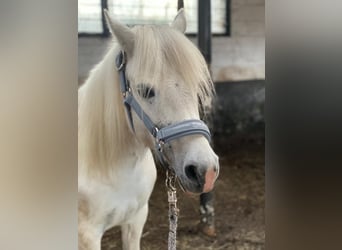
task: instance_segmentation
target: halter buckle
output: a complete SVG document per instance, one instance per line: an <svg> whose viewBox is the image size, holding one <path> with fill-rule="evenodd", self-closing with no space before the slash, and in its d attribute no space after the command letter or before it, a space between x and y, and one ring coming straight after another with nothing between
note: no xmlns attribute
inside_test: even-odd
<svg viewBox="0 0 342 250"><path fill-rule="evenodd" d="M122 95L124 99L129 95L132 94L132 91L130 87L127 88L129 89L124 92L122 92Z"/></svg>

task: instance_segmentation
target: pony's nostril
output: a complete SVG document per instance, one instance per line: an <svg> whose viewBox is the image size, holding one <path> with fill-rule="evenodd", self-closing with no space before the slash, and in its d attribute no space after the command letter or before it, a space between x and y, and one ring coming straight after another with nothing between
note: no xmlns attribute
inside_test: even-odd
<svg viewBox="0 0 342 250"><path fill-rule="evenodd" d="M197 167L193 165L189 165L185 167L185 173L187 177L191 180L196 181L198 181L198 176Z"/></svg>

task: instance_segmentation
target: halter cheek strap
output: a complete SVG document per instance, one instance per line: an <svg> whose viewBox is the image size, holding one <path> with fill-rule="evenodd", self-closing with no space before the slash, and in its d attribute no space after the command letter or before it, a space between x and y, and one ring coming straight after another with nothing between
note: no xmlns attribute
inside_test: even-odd
<svg viewBox="0 0 342 250"><path fill-rule="evenodd" d="M127 80L125 72L126 60L126 55L124 51L121 51L117 56L115 61L117 69L119 73L120 83L120 87L129 121L131 127L133 131L135 131L133 122L132 113L132 108L138 116L143 122L146 127L150 133L156 140L156 145L159 159L164 166L167 166L168 164L162 152L162 146L166 143L168 143L173 140L178 139L185 136L194 135L203 135L210 143L211 136L210 132L206 124L201 120L196 119L186 120L160 128L156 125L144 111L133 95L131 90L129 81Z"/></svg>

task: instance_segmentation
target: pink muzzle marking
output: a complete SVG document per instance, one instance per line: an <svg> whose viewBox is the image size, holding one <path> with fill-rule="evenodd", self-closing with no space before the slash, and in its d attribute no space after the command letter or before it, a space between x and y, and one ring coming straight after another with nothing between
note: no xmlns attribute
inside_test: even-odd
<svg viewBox="0 0 342 250"><path fill-rule="evenodd" d="M205 178L205 184L203 190L204 193L206 193L212 190L214 186L214 185L217 175L216 170L215 172L214 168L209 169L206 173Z"/></svg>

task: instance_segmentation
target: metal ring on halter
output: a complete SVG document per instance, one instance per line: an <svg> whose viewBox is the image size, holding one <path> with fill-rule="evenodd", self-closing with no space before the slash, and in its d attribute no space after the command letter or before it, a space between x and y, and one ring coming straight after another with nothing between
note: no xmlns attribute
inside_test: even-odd
<svg viewBox="0 0 342 250"><path fill-rule="evenodd" d="M158 141L157 142L157 147L159 152L162 152L163 150L163 148L162 148L164 144L164 141L160 140Z"/></svg>
<svg viewBox="0 0 342 250"><path fill-rule="evenodd" d="M158 140L157 137L157 135L159 131L158 126L157 128L156 126L152 128L151 132L152 136L154 136L156 138L156 142L157 150L160 152L162 152L162 145L165 143L161 140Z"/></svg>
<svg viewBox="0 0 342 250"><path fill-rule="evenodd" d="M120 65L118 66L117 67L117 71L121 71L126 63L126 56L124 51L122 51L120 52L122 56L122 60Z"/></svg>
<svg viewBox="0 0 342 250"><path fill-rule="evenodd" d="M159 130L158 127L155 126L155 128L154 126L151 132L152 134L156 139Z"/></svg>

